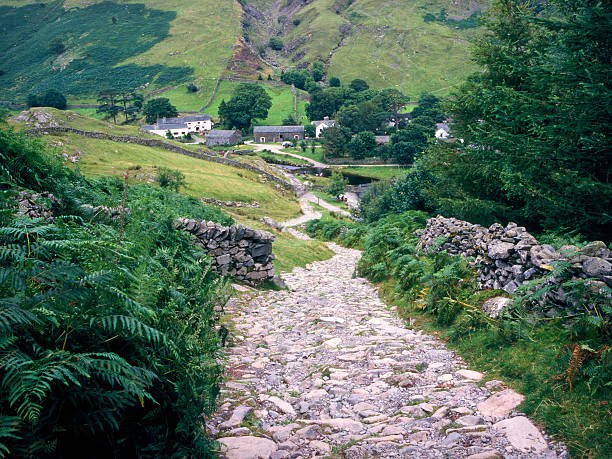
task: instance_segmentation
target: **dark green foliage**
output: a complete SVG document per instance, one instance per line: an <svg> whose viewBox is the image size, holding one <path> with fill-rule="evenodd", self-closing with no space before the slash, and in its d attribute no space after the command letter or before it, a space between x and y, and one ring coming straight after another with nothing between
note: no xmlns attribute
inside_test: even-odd
<svg viewBox="0 0 612 459"><path fill-rule="evenodd" d="M156 83L185 79L190 70L183 67L165 72L162 65L139 66L134 64L120 65L126 59L144 52L167 37L170 22L177 16L174 12L150 9L141 4L121 4L107 1L79 8L66 9L60 0L43 4L30 4L20 7L0 6L0 27L3 32L3 39L0 46L5 74L0 79L0 93L5 97L24 96L29 92L42 93L49 89L55 89L65 94L80 95L92 95L107 87L109 81L118 89L122 90L137 87L152 81L162 72ZM55 62L59 48L50 53L49 46L57 40L73 58L62 71L57 70L65 62ZM110 17L116 17L117 23L111 24ZM13 88L17 80L19 85Z"/></svg>
<svg viewBox="0 0 612 459"><path fill-rule="evenodd" d="M316 134L316 129L314 125L310 124L309 124L304 127L305 129L305 136L313 138Z"/></svg>
<svg viewBox="0 0 612 459"><path fill-rule="evenodd" d="M339 157L344 156L347 150L347 146L351 139L351 131L345 127L337 125L323 130L321 136L322 147L325 155L332 157Z"/></svg>
<svg viewBox="0 0 612 459"><path fill-rule="evenodd" d="M271 98L266 91L263 86L255 84L240 84L234 90L231 98L228 102L222 101L219 107L219 115L227 128L235 128L239 129L243 132L247 132L250 128L254 120L267 118L268 112L272 104Z"/></svg>
<svg viewBox="0 0 612 459"><path fill-rule="evenodd" d="M66 99L64 95L58 91L53 89L48 89L43 95L39 95L29 94L26 102L29 107L53 107L62 110L66 108L67 103Z"/></svg>
<svg viewBox="0 0 612 459"><path fill-rule="evenodd" d="M157 167L157 175L155 179L159 186L163 188L167 188L172 190L178 192L180 188L186 185L185 176L181 171L163 167Z"/></svg>
<svg viewBox="0 0 612 459"><path fill-rule="evenodd" d="M83 203L116 207L122 203L123 182L115 178L89 182L62 167L59 162L43 153L39 143L1 128L2 180L1 206L4 210L11 199L4 190L8 184L26 186L36 191L51 191L69 205L55 210L55 223L33 221L3 212L0 233L0 445L0 454L15 457L79 457L85 450L98 457L213 457L213 448L202 429L202 414L213 410L222 370L218 362L221 341L215 327L226 298L225 284L217 278L202 250L172 224L180 216L231 223L231 218L196 201L162 189L144 185L130 186L127 194L125 224L120 244L119 224L79 206Z"/></svg>
<svg viewBox="0 0 612 459"><path fill-rule="evenodd" d="M369 86L364 80L360 79L354 79L349 83L350 88L358 92L363 91L369 89Z"/></svg>
<svg viewBox="0 0 612 459"><path fill-rule="evenodd" d="M146 117L147 123L155 123L159 118L170 117L174 117L178 116L178 112L174 106L170 103L169 99L165 98L156 98L148 101L144 106L142 112Z"/></svg>
<svg viewBox="0 0 612 459"><path fill-rule="evenodd" d="M480 12L476 11L466 18L462 19L454 19L448 17L444 8L440 12L437 16L431 13L427 13L423 16L423 20L428 23L429 22L439 22L453 28L462 29L476 28L482 25L480 19Z"/></svg>
<svg viewBox="0 0 612 459"><path fill-rule="evenodd" d="M306 107L306 114L311 121L321 120L326 116L331 117L336 110L336 100L333 95L325 91L316 91L311 93L310 98L310 103Z"/></svg>
<svg viewBox="0 0 612 459"><path fill-rule="evenodd" d="M352 137L352 138L348 145L348 150L351 157L355 159L362 159L371 156L375 155L376 142L375 135L371 132L367 131L363 131Z"/></svg>
<svg viewBox="0 0 612 459"><path fill-rule="evenodd" d="M283 49L283 42L281 37L271 37L268 44L270 48L274 50L279 51Z"/></svg>
<svg viewBox="0 0 612 459"><path fill-rule="evenodd" d="M487 221L512 219L537 230L564 227L578 230L592 238L610 239L612 223L612 186L609 173L612 160L612 139L610 135L612 91L610 69L612 15L608 6L596 1L559 0L555 2L557 12L554 18L538 18L526 8L505 0L497 3L487 24L491 33L482 38L476 47L474 56L485 72L473 76L454 96L449 106L455 122L453 129L456 137L464 138L466 147L450 152L443 150L437 152L431 168L449 185L440 197L440 206L449 214L466 202ZM475 172L467 175L457 173L469 169Z"/></svg>
<svg viewBox="0 0 612 459"><path fill-rule="evenodd" d="M56 55L62 54L65 50L66 48L64 44L61 39L61 38L57 37L50 42L49 47L49 51L53 54L58 54Z"/></svg>
<svg viewBox="0 0 612 459"><path fill-rule="evenodd" d="M165 67L160 72L155 80L155 84L162 86L179 83L186 80L190 75L193 71L193 69L189 67Z"/></svg>
<svg viewBox="0 0 612 459"><path fill-rule="evenodd" d="M293 114L288 114L282 121L282 125L291 126L297 125L298 124L297 122L293 116Z"/></svg>
<svg viewBox="0 0 612 459"><path fill-rule="evenodd" d="M313 81L310 73L305 70L299 71L294 71L286 72L281 75L281 81L289 85L293 85L297 88L305 90L308 83Z"/></svg>
<svg viewBox="0 0 612 459"><path fill-rule="evenodd" d="M301 22L302 21L298 18L294 18L292 22L294 26L298 26Z"/></svg>
<svg viewBox="0 0 612 459"><path fill-rule="evenodd" d="M329 81L330 88L331 87L340 87L340 85L341 83L339 78L335 77L331 77Z"/></svg>
<svg viewBox="0 0 612 459"><path fill-rule="evenodd" d="M348 179L339 172L333 171L331 176L331 180L328 186L325 191L331 195L334 196L344 193L346 185L348 184Z"/></svg>
<svg viewBox="0 0 612 459"><path fill-rule="evenodd" d="M315 82L318 81L322 80L325 75L324 67L323 63L319 61L316 61L312 63L312 77Z"/></svg>

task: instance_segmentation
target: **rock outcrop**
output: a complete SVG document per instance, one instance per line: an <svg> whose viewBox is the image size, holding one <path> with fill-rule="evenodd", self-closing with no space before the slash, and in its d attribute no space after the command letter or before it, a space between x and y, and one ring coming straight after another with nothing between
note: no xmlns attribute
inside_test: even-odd
<svg viewBox="0 0 612 459"><path fill-rule="evenodd" d="M212 265L219 274L224 275L228 274L237 280L250 284L257 284L267 280L273 281L275 277L273 264L274 256L272 252L272 243L275 237L269 232L249 228L242 225L232 225L228 227L212 222L200 221L188 219L179 219L176 223L177 227L195 236L197 243L203 247L211 257Z"/></svg>

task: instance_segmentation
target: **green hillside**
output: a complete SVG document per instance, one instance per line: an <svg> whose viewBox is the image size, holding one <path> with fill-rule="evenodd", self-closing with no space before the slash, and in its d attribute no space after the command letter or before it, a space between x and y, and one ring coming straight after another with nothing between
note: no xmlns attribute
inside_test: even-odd
<svg viewBox="0 0 612 459"><path fill-rule="evenodd" d="M206 84L218 77L228 65L240 27L240 6L234 1L191 0L177 1L142 0L137 2L55 1L47 3L5 0L0 7L0 28L4 39L0 44L0 53L3 57L0 72L0 99L22 100L29 93L55 88L71 95L70 101L91 99L98 91L111 87L122 89L142 87L147 93L152 89L172 86L185 81L196 81L209 95L215 83Z"/></svg>
<svg viewBox="0 0 612 459"><path fill-rule="evenodd" d="M271 36L280 35L285 48L277 53L266 48L266 58L283 67L304 67L319 59L328 65L328 74L347 80L362 78L375 88L398 87L408 95L417 96L425 91L444 94L477 68L470 60L468 48L470 41L481 29L477 27L480 11L488 5L488 1L408 0L389 0L382 3L376 0L316 0L308 4L287 0L281 3L270 0L248 2L264 17L258 21L251 15L249 33L261 48Z"/></svg>
<svg viewBox="0 0 612 459"><path fill-rule="evenodd" d="M0 30L4 38L0 45L0 99L22 102L28 94L55 88L69 95L69 103L94 102L99 90L140 88L145 95L159 90L182 110L199 110L206 104L219 77L256 79L257 75L280 74L282 69L304 68L317 59L325 62L329 74L347 81L357 77L365 79L373 88L398 87L413 97L428 90L441 95L475 69L468 55L469 40L480 31L475 25L480 9L488 5L487 1L412 0L408 1L388 0L382 5L376 0L315 0L307 4L301 1L243 0L184 0L144 0L128 2L57 0L46 3L16 0L0 0ZM282 51L272 51L267 45L271 36L280 36L285 44ZM185 83L195 81L200 91L187 95ZM213 105L221 101L216 96Z"/></svg>

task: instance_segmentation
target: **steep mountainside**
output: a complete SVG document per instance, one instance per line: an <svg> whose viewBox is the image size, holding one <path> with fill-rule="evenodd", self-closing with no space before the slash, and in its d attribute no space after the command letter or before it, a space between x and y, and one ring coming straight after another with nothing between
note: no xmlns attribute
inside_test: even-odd
<svg viewBox="0 0 612 459"><path fill-rule="evenodd" d="M246 2L244 24L249 38L262 52L271 36L281 36L285 47L278 53L265 49L265 58L283 67L305 68L314 60L321 60L328 65L329 74L344 79L362 78L376 88L396 86L414 97L427 90L444 94L448 88L458 83L475 68L469 57L468 43L480 30L477 19L481 11L488 6L488 1L450 0L382 0L253 0Z"/></svg>

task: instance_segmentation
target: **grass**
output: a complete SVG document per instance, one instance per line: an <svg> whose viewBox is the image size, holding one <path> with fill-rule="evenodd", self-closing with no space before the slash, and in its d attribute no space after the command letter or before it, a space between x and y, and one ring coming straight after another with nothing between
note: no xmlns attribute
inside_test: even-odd
<svg viewBox="0 0 612 459"><path fill-rule="evenodd" d="M272 105L265 120L258 121L257 125L281 125L283 120L289 115L293 115L293 94L290 86L271 84L264 82L260 82L265 88L272 100ZM206 112L218 119L218 109L222 100L228 101L232 96L233 90L241 83L233 81L222 80L220 83L217 91L211 105L207 108ZM305 109L305 102L299 100L298 107L298 117L301 122L306 120Z"/></svg>
<svg viewBox="0 0 612 459"><path fill-rule="evenodd" d="M301 156L307 157L323 163L325 163L322 148L315 148L315 152L312 153L310 146L304 152L298 147L285 148L280 151L287 152L297 154Z"/></svg>
<svg viewBox="0 0 612 459"><path fill-rule="evenodd" d="M353 166L340 169L344 172L365 177L368 177L376 179L389 179L402 174L408 170L406 168L396 167L366 167Z"/></svg>
<svg viewBox="0 0 612 459"><path fill-rule="evenodd" d="M310 263L328 259L334 256L334 252L326 246L323 242L316 240L303 240L297 239L285 232L276 233L276 238L273 244L273 250L276 257L274 264L276 272L285 272L290 271L295 267L303 267Z"/></svg>
<svg viewBox="0 0 612 459"><path fill-rule="evenodd" d="M71 154L80 151L84 153L78 165L82 173L87 176L119 175L128 170L136 180L151 181L155 176L155 169L160 166L179 170L185 174L187 185L181 192L196 197L208 197L228 201L260 202L261 209L236 209L236 216L246 220L251 219L256 221L266 215L279 220L289 219L299 214L299 206L296 198L287 192L281 193L269 184L261 182L256 173L219 164L192 158L160 149L131 144L116 143L111 141L92 139L70 134L65 136L48 138L48 140L60 140L64 143L63 150Z"/></svg>
<svg viewBox="0 0 612 459"><path fill-rule="evenodd" d="M269 160L278 161L291 165L302 166L304 165L307 166L311 164L308 161L301 159L289 156L273 153L271 152L259 151L254 153L265 160Z"/></svg>
<svg viewBox="0 0 612 459"><path fill-rule="evenodd" d="M312 191L313 194L322 200L339 208L346 210L348 210L348 207L346 203L342 201L338 201L333 197L328 194L328 193L320 191Z"/></svg>

